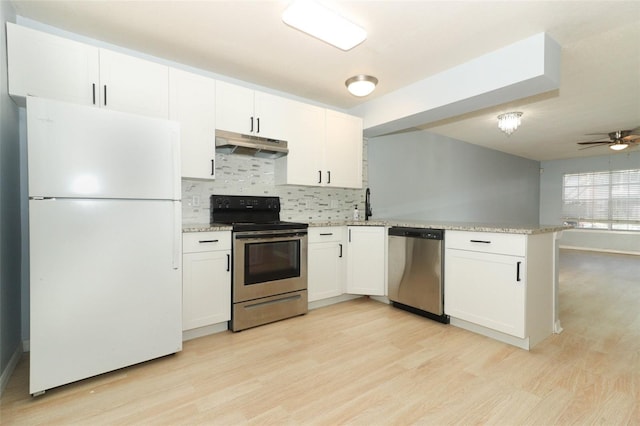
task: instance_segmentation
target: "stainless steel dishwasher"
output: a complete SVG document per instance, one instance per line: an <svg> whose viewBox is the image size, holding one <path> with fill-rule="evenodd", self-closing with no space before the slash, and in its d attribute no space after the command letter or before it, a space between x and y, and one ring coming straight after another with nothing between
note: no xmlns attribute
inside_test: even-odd
<svg viewBox="0 0 640 426"><path fill-rule="evenodd" d="M443 277L444 265L443 250L444 230L400 227L391 227L388 232L388 297L392 302L394 306L426 317L444 323L449 323L449 318L444 312L444 298Z"/></svg>

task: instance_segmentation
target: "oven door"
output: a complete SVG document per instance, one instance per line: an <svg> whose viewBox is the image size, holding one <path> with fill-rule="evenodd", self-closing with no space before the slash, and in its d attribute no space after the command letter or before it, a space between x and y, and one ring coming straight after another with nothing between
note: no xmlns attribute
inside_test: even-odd
<svg viewBox="0 0 640 426"><path fill-rule="evenodd" d="M291 292L307 289L307 230L285 230L275 231L258 231L234 232L233 255L233 302L236 303Z"/></svg>

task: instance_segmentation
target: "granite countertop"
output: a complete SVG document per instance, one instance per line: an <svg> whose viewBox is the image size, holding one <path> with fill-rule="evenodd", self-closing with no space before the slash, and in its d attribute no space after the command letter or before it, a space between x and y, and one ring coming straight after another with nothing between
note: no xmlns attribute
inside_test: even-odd
<svg viewBox="0 0 640 426"><path fill-rule="evenodd" d="M447 222L418 220L398 219L374 219L367 221L313 221L309 222L309 227L334 226L397 226L419 228L432 228L448 230L474 231L477 232L491 232L521 234L535 234L555 232L574 228L570 226L558 225L536 225L491 224L485 223L461 222Z"/></svg>
<svg viewBox="0 0 640 426"><path fill-rule="evenodd" d="M374 219L369 221L339 220L316 220L308 222L310 227L351 226L397 226L419 228L434 228L438 229L483 232L511 233L512 234L537 234L555 232L573 228L572 226L556 225L524 225L477 223L469 222L447 222L416 220L398 219ZM231 231L233 227L223 224L186 224L183 227L183 232Z"/></svg>
<svg viewBox="0 0 640 426"><path fill-rule="evenodd" d="M183 233L190 232L200 232L221 231L231 231L232 229L231 225L221 224L215 224L204 223L200 224L183 224L182 229Z"/></svg>

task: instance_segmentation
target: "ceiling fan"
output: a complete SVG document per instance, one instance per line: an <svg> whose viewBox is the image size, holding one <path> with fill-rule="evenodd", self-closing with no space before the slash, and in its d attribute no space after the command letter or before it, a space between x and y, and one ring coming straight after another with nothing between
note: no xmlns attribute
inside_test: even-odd
<svg viewBox="0 0 640 426"><path fill-rule="evenodd" d="M583 142L578 142L578 145L589 145L579 149L581 150L604 145L608 145L611 150L623 150L630 146L634 146L640 144L640 127L630 130L620 130L607 133L592 133L586 135L604 135L608 136L609 140L599 140Z"/></svg>

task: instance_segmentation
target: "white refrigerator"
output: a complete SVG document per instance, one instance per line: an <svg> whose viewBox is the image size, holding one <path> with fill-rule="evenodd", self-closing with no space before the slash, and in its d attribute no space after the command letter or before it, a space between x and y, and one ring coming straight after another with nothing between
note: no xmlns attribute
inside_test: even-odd
<svg viewBox="0 0 640 426"><path fill-rule="evenodd" d="M30 292L30 394L38 394L51 388L182 350L181 319L181 267L180 138L179 125L174 122L28 96L27 109L29 200Z"/></svg>

